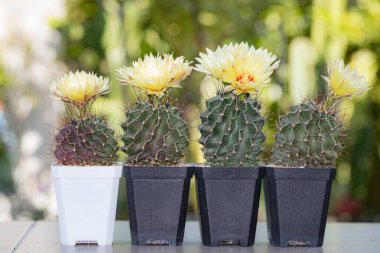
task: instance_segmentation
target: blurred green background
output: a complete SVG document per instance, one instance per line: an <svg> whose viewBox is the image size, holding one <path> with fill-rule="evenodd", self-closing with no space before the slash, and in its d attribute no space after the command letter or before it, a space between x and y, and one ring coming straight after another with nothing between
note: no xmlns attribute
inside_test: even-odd
<svg viewBox="0 0 380 253"><path fill-rule="evenodd" d="M276 124L276 118L293 103L325 89L320 74L326 74L326 61L342 58L361 74L366 76L373 87L368 94L345 102L341 107L345 123L350 130L344 154L339 162L330 209L330 220L349 221L380 221L380 1L376 0L276 0L263 1L255 0L164 0L132 0L128 1L108 0L39 0L31 1L14 0L0 2L0 118L0 220L25 219L54 219L56 215L55 199L49 164L54 160L51 152L52 146L53 127L63 109L60 103L51 99L47 93L50 82L69 70L84 69L111 76L111 94L97 103L120 133L119 125L123 118L123 108L135 99L129 95L127 87L122 87L115 79L115 68L127 64L147 53L173 53L193 61L200 51L226 43L245 41L257 47L264 47L276 54L281 60L280 68L274 74L271 85L261 97L268 123L266 127L267 138L264 158L269 156ZM202 109L204 100L213 90L212 84L202 80L204 76L195 72L183 82L183 88L176 93L184 108L186 118L192 126L191 135L193 140L186 157L186 161L203 162L197 139L198 111ZM121 184L118 219L127 218L124 184ZM190 216L195 217L196 204L193 186L189 208ZM260 205L259 219L265 219L264 205Z"/></svg>

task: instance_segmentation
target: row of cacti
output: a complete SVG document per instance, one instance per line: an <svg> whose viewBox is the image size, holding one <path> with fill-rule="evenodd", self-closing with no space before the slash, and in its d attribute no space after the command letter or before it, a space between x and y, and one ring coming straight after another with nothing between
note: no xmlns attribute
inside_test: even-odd
<svg viewBox="0 0 380 253"><path fill-rule="evenodd" d="M257 49L245 43L226 45L213 51L208 49L206 54L201 53L195 68L182 57L175 58L171 55L148 55L134 62L132 67L122 67L116 71L121 84L136 87L137 102L129 106L126 113L126 120L122 124L123 134L121 138L124 144L120 149L128 155L127 162L134 165L175 165L182 159L189 142L188 124L183 118L181 109L175 106L170 91L174 88L180 87L179 83L189 75L193 69L203 73L216 81L218 90L214 96L206 100L206 109L200 114L201 124L199 128L201 136L199 141L202 146L206 163L212 166L229 167L247 167L257 165L265 137L263 130L265 119L260 112L259 94L270 82L270 77L279 64L276 56L262 48ZM324 78L329 86L326 94L307 100L300 104L291 106L290 111L279 118L272 158L273 164L289 167L333 167L343 147L344 130L338 109L341 100L364 92L370 89L364 78L338 60L328 67L328 75ZM91 73L82 72L68 74L53 83L50 90L53 96L64 102L67 113L55 137L56 145L54 152L59 164L68 165L107 165L117 162L119 148L113 131L102 116L94 114L92 108L93 101L100 96L109 93L109 80Z"/></svg>

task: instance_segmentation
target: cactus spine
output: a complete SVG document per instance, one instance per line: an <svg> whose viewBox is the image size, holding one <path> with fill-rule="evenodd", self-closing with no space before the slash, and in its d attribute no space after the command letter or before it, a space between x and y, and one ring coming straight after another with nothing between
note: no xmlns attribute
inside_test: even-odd
<svg viewBox="0 0 380 253"><path fill-rule="evenodd" d="M257 100L245 95L235 95L230 92L228 93L220 92L216 96L211 98L206 101L206 109L201 115L202 123L200 127L201 137L199 141L203 146L204 155L207 163L213 166L240 167L247 167L255 165L258 160L258 156L262 150L261 145L266 138L262 130L264 123L264 119L260 114L260 105Z"/></svg>

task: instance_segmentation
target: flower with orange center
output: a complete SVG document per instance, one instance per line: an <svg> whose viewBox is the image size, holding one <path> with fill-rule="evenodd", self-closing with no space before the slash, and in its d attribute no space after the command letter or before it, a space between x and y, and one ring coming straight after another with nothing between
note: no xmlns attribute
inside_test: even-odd
<svg viewBox="0 0 380 253"><path fill-rule="evenodd" d="M226 92L232 91L236 94L247 93L254 93L267 86L270 81L270 77L275 69L278 68L280 62L275 55L262 48L257 49L253 46L249 46L246 42L241 42L243 43L224 45L222 48L218 46L218 47L214 52L206 48L206 54L200 52L200 56L196 60L200 63L196 65L195 70L202 72L224 83Z"/></svg>

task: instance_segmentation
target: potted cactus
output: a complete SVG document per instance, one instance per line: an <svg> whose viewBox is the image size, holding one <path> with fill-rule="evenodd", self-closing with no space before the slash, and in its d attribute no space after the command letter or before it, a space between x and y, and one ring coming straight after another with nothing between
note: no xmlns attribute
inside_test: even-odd
<svg viewBox="0 0 380 253"><path fill-rule="evenodd" d="M312 247L320 247L323 243L326 222L332 183L334 179L336 162L342 150L345 132L339 110L339 105L344 98L349 98L369 90L364 77L358 75L355 71L344 65L343 61L338 60L328 66L328 76L323 78L328 83L328 89L326 94L313 99L306 100L300 104L291 106L290 111L280 117L278 121L278 131L275 137L275 145L271 159L274 166L267 166L265 175L264 187L267 217L268 235L270 241L273 245L283 247L295 245L306 245Z"/></svg>
<svg viewBox="0 0 380 253"><path fill-rule="evenodd" d="M54 154L57 162L51 165L52 175L54 179L56 192L61 243L64 245L73 246L79 243L92 243L100 245L111 245L113 241L113 236L117 199L119 181L122 171L122 165L117 163L118 155L118 145L112 130L103 116L93 112L92 107L93 101L100 96L109 92L109 83L108 78L100 77L95 74L80 71L66 75L51 84L50 90L53 97L63 101L66 109L66 114L62 119L55 134L55 147Z"/></svg>
<svg viewBox="0 0 380 253"><path fill-rule="evenodd" d="M126 180L129 216L132 245L181 245L183 240L190 182L193 173L192 168L180 162L189 143L188 124L183 118L181 109L176 106L171 95L172 89L180 87L179 82L184 79L191 73L192 69L189 62L182 57L175 58L168 54L154 56L150 54L134 62L132 67L123 67L117 70L121 84L136 88L137 101L129 106L126 112L126 119L122 126L124 131L122 138L124 145L121 149L129 156L124 166L124 176Z"/></svg>
<svg viewBox="0 0 380 253"><path fill-rule="evenodd" d="M195 169L197 196L202 238L203 244L209 246L217 246L223 244L237 244L243 246L253 246L255 235L261 182L263 171L258 164L260 154L265 136L262 130L265 120L260 111L259 93L270 81L270 76L279 64L276 56L262 48L257 49L245 43L225 45L215 51L207 50L207 54L201 53L195 69L206 74L216 82L217 88L216 95L206 100L206 109L201 113L200 138L199 142L203 147L204 157L208 166L200 167Z"/></svg>

